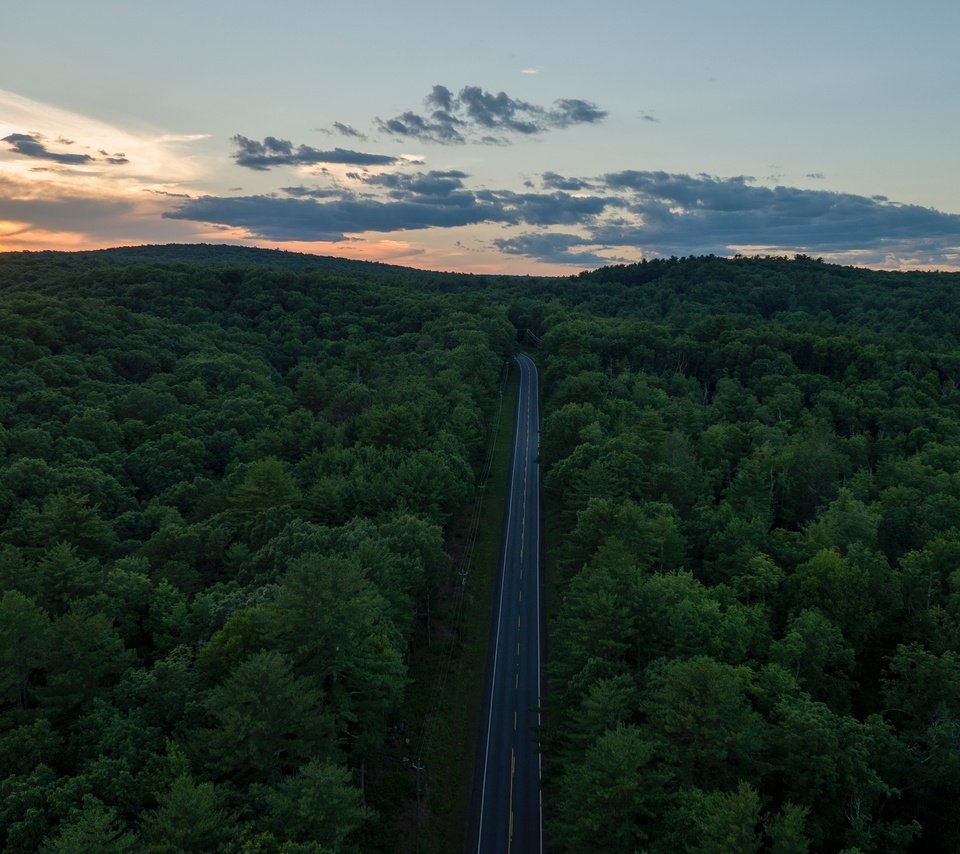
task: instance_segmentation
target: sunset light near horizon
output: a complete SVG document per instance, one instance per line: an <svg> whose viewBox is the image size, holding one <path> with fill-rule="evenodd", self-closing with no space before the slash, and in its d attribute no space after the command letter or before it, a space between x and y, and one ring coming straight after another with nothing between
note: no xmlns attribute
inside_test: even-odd
<svg viewBox="0 0 960 854"><path fill-rule="evenodd" d="M263 6L247 2L135 4L97 0L83 4L42 0L6 10L0 41L0 251L89 249L152 243L233 243L463 272L558 274L660 256L804 253L839 263L891 269L960 269L960 182L955 151L960 132L955 34L960 26L960 7L944 2L860 4L757 2L598 2L588 8L565 2L462 6L431 1L405 6L371 1L331 9L295 0Z"/></svg>

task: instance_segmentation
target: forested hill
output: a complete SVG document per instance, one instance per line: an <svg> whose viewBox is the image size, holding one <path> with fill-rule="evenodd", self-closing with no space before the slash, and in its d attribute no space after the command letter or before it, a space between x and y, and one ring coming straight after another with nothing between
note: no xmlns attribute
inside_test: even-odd
<svg viewBox="0 0 960 854"><path fill-rule="evenodd" d="M680 259L658 259L637 264L607 267L562 280L532 280L525 290L536 295L541 308L558 296L566 307L597 316L618 316L641 320L669 321L679 329L708 315L736 315L751 319L773 320L792 326L819 324L824 331L832 324L875 329L886 335L955 335L957 330L950 320L960 309L960 273L882 272L828 264L801 255L792 260L780 258L725 258L705 256Z"/></svg>
<svg viewBox="0 0 960 854"><path fill-rule="evenodd" d="M359 274L402 272L413 269L375 262L359 261L330 256L218 244L168 244L164 245L148 245L76 252L58 252L54 251L9 253L6 259L27 258L33 261L55 261L65 266L84 265L174 264L252 268L266 267L297 272L322 272L327 273L348 272Z"/></svg>
<svg viewBox="0 0 960 854"><path fill-rule="evenodd" d="M408 672L451 568L443 547L448 525L472 498L506 361L522 341L540 363L545 403L540 449L552 544L546 568L556 591L546 712L548 834L555 849L569 851L956 851L960 844L960 458L960 274L878 273L800 259L673 258L559 278L458 275L236 247L168 245L92 252L0 254L0 848L6 851L142 851L303 852L395 849L413 808L412 774L402 793L383 786L385 745L419 722L402 719Z"/></svg>

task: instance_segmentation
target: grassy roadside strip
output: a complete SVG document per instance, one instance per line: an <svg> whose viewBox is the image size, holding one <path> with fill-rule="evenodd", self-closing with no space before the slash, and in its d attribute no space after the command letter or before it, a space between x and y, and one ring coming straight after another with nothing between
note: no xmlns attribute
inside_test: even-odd
<svg viewBox="0 0 960 854"><path fill-rule="evenodd" d="M482 709L486 658L494 584L496 580L519 379L517 367L511 362L503 394L503 401L487 485L479 509L479 518L459 617L460 631L448 656L453 628L456 622L456 596L447 591L440 604L436 622L438 630L431 646L410 662L408 687L403 719L421 723L428 714L432 717L427 745L422 756L419 850L425 853L463 850L477 735ZM416 775L414 764L420 733L408 732L407 762L392 762L379 787L378 808L401 819L390 823L391 840L379 839L377 849L401 852L417 852ZM468 553L476 508L472 505L453 525L449 538L453 560L451 587L456 583L457 553L462 550ZM439 673L446 667L439 704L433 695Z"/></svg>
<svg viewBox="0 0 960 854"><path fill-rule="evenodd" d="M462 851L469 808L470 787L473 775L477 733L480 727L492 603L500 549L518 387L519 373L511 363L490 476L483 501L471 568L464 601L459 653L448 678L443 709L438 719L429 761L433 769L429 783L429 796L432 819L423 839L423 852Z"/></svg>

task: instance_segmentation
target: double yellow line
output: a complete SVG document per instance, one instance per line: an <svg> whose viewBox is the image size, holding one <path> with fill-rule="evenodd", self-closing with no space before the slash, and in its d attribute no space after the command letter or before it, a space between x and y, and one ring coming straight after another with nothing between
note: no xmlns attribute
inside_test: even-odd
<svg viewBox="0 0 960 854"><path fill-rule="evenodd" d="M514 828L513 792L515 769L515 753L514 748L511 748L511 771L509 793L509 816L508 839L508 854L512 847L512 840Z"/></svg>

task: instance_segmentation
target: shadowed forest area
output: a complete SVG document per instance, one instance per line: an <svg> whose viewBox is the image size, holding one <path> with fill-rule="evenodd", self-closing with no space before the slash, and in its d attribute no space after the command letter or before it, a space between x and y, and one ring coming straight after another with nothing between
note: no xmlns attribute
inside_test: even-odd
<svg viewBox="0 0 960 854"><path fill-rule="evenodd" d="M559 543L547 566L562 576L562 594L551 637L548 747L554 845L563 851L955 851L960 845L960 826L954 805L960 792L960 421L959 276L883 274L830 266L802 257L795 260L699 258L601 270L578 279L583 295L557 310L530 302L525 321L539 333L547 400L540 450Z"/></svg>
<svg viewBox="0 0 960 854"><path fill-rule="evenodd" d="M400 729L410 659L425 643L439 591L452 573L444 546L450 523L469 505L484 460L505 358L532 339L545 387L541 455L551 543L545 566L553 591L545 717L548 833L560 851L955 851L960 842L960 488L960 274L881 273L827 265L810 258L673 259L604 269L565 279L460 276L258 250L170 246L87 253L0 255L0 845L5 851L301 852L391 850L386 828L408 806L377 789L386 747Z"/></svg>
<svg viewBox="0 0 960 854"><path fill-rule="evenodd" d="M424 625L448 567L443 527L473 495L474 469L482 463L504 362L515 338L504 311L462 292L454 297L409 283L332 272L302 273L270 267L222 268L213 249L208 264L157 264L107 255L0 258L3 457L0 472L0 656L0 847L9 852L98 850L315 852L377 845L377 811L362 792L398 719L411 646L424 642Z"/></svg>

